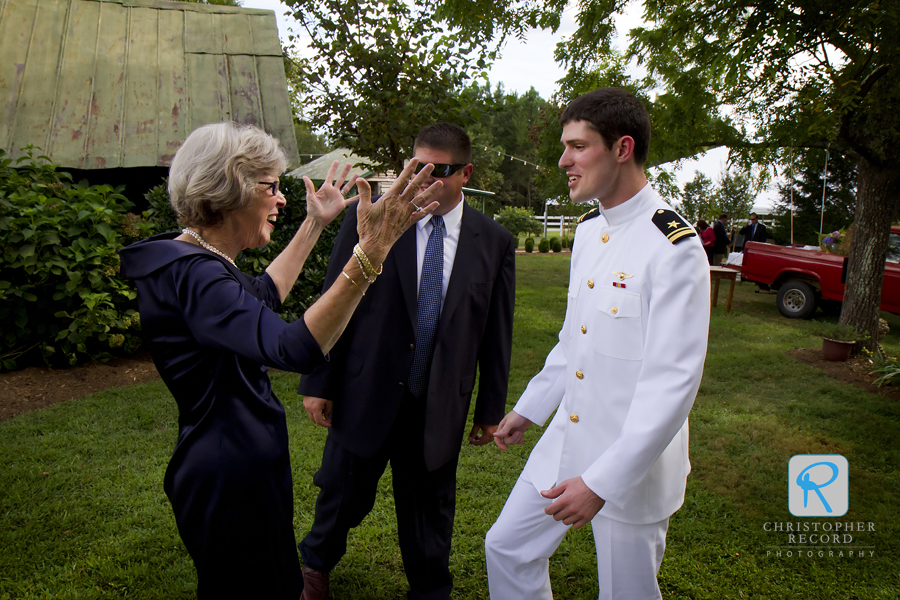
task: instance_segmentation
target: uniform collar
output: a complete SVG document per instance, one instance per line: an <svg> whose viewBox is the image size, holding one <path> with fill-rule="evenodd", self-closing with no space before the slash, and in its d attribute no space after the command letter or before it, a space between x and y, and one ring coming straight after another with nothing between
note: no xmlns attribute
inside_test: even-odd
<svg viewBox="0 0 900 600"><path fill-rule="evenodd" d="M632 197L621 204L609 209L605 209L600 205L600 213L606 220L610 226L614 226L622 224L634 219L654 204L657 197L655 192L648 182L639 192Z"/></svg>
<svg viewBox="0 0 900 600"><path fill-rule="evenodd" d="M460 202L446 214L442 215L444 223L444 233L452 232L459 223L461 219L463 211L463 204L465 203L465 199L463 195L461 196ZM428 216L417 222L416 225L420 230L424 230L425 225L431 221L431 215Z"/></svg>

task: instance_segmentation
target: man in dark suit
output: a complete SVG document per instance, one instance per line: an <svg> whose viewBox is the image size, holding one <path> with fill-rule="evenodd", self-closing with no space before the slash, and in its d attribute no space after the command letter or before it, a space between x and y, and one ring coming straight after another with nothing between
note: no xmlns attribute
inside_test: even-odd
<svg viewBox="0 0 900 600"><path fill-rule="evenodd" d="M713 249L713 266L721 266L723 258L728 254L728 247L731 242L726 230L726 225L728 218L727 213L722 213L714 224L715 242Z"/></svg>
<svg viewBox="0 0 900 600"><path fill-rule="evenodd" d="M321 466L313 478L319 489L313 526L299 546L304 563L305 599L325 598L329 573L345 553L348 531L361 522L374 505L378 481L390 461L400 547L412 599L448 599L452 585L448 562L455 507L457 463L478 365L480 374L473 425L468 440L475 445L490 443L497 425L504 415L510 362L515 280L513 235L465 203L461 189L472 173L470 137L456 125L441 123L424 128L415 140L414 155L423 164L436 164L427 185L438 179L444 186L433 197L441 206L402 236L383 263L383 272L369 289L326 364L301 380L299 391L312 421L329 428ZM339 277L357 242L356 214L352 207L347 212L332 251L324 287L328 287Z"/></svg>
<svg viewBox="0 0 900 600"><path fill-rule="evenodd" d="M767 239L767 233L765 225L758 222L758 217L756 213L750 213L750 221L739 232L743 237L743 248L745 248L747 243L752 241L765 243Z"/></svg>

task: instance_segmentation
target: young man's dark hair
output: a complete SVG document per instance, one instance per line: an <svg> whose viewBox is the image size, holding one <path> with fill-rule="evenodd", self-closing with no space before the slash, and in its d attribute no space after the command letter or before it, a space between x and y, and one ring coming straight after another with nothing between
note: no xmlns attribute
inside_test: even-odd
<svg viewBox="0 0 900 600"><path fill-rule="evenodd" d="M632 137L635 143L634 156L636 164L643 166L647 161L651 136L651 129L649 116L644 106L635 96L623 89L610 87L598 89L581 96L569 104L560 117L559 121L561 126L573 121L586 121L602 136L607 149L611 149L614 142L626 135Z"/></svg>
<svg viewBox="0 0 900 600"><path fill-rule="evenodd" d="M727 219L728 217L727 213L724 213L724 212L720 214L718 218L720 220Z"/></svg>
<svg viewBox="0 0 900 600"><path fill-rule="evenodd" d="M452 153L457 163L470 163L472 158L471 141L465 130L455 124L447 123L437 123L424 127L418 134L414 143L414 150L421 147L436 150L444 150Z"/></svg>

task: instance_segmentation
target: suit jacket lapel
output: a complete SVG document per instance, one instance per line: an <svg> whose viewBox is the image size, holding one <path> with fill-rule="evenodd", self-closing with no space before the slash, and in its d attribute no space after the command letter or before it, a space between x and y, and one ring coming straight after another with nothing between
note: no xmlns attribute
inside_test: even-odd
<svg viewBox="0 0 900 600"><path fill-rule="evenodd" d="M475 210L466 204L463 208L463 212L461 220L461 230L447 291L442 308L438 326L438 338L448 322L460 300L469 288L473 274L472 265L476 263L477 241L480 231L476 226L476 220L471 218L470 212Z"/></svg>
<svg viewBox="0 0 900 600"><path fill-rule="evenodd" d="M394 258L402 290L403 297L405 301L413 330L416 328L417 302L417 292L416 288L417 278L417 268L416 225L412 225L395 244L390 253Z"/></svg>

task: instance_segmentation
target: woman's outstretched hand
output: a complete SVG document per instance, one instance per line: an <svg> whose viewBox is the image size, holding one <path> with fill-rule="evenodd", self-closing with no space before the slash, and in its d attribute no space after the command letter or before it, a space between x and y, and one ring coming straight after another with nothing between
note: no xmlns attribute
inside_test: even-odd
<svg viewBox="0 0 900 600"><path fill-rule="evenodd" d="M375 203L371 203L371 189L365 180L358 180L359 200L357 207L358 227L360 245L373 262L381 263L392 246L408 228L437 209L440 203L428 201L443 185L441 181L437 181L417 194L433 170L433 165L427 165L417 174L413 176L420 161L414 158L405 167L389 190Z"/></svg>
<svg viewBox="0 0 900 600"><path fill-rule="evenodd" d="M344 183L352 167L350 163L346 163L339 176L335 180L335 175L339 166L339 161L335 160L331 166L322 185L316 190L314 184L308 177L304 176L303 179L306 186L307 215L317 226L324 228L347 206L358 199L359 195L348 198L344 198L357 182L357 175L354 175Z"/></svg>

